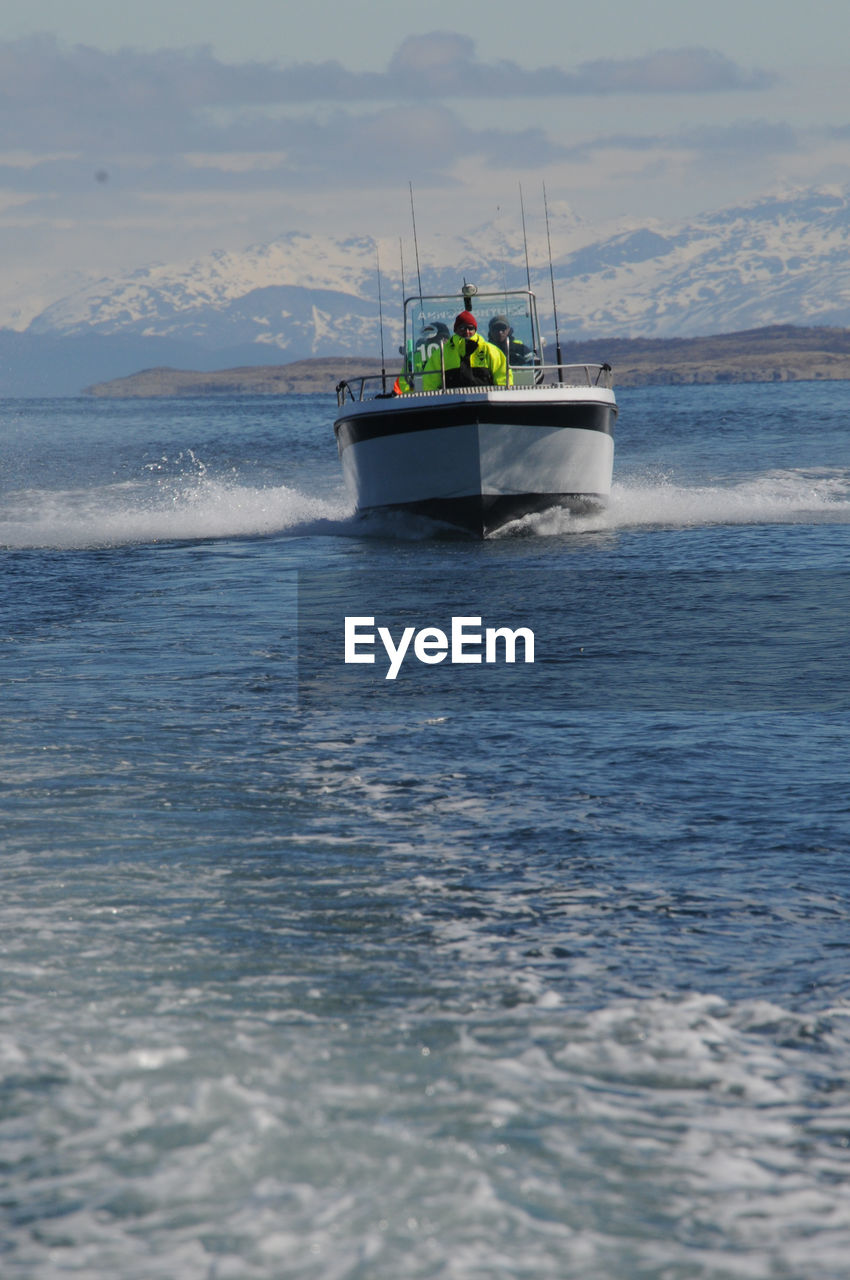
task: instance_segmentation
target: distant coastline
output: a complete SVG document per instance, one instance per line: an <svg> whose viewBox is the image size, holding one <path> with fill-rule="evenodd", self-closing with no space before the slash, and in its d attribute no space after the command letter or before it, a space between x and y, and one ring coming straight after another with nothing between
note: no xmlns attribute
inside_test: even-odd
<svg viewBox="0 0 850 1280"><path fill-rule="evenodd" d="M813 380L850 380L850 329L783 325L727 334L683 339L595 339L584 342L561 342L564 364L607 361L613 366L615 387ZM158 367L91 385L82 394L98 397L129 398L333 393L338 380L381 371L381 361L367 358L327 356L284 364L249 366L206 372ZM392 380L399 370L392 363L386 368ZM546 348L549 360L555 362L554 348Z"/></svg>

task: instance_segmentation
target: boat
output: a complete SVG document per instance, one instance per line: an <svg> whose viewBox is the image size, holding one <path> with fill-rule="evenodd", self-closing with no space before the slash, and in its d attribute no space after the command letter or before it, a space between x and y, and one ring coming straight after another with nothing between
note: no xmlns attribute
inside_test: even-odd
<svg viewBox="0 0 850 1280"><path fill-rule="evenodd" d="M581 514L604 508L609 498L613 468L613 432L617 411L609 364L564 364L560 361L546 364L535 296L531 288L482 292L465 281L457 294L407 296L403 303L403 364L398 379L386 371L349 378L336 385L338 405L334 428L345 483L359 515L400 511L423 516L453 530L485 539L519 518L555 508ZM489 321L500 320L506 369L505 385L453 386L444 353L462 302L463 311L476 310L481 337L497 336ZM504 344L506 326L511 340Z"/></svg>

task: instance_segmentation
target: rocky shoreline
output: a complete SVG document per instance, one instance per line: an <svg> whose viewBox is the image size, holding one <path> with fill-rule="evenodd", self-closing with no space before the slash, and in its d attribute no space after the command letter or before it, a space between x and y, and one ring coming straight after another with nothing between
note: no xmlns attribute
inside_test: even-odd
<svg viewBox="0 0 850 1280"><path fill-rule="evenodd" d="M596 339L585 342L561 342L563 363L607 362L613 366L615 386L667 385L850 379L850 329L788 325L699 338L679 339ZM320 357L276 365L250 366L206 372L157 367L84 388L83 395L122 398L215 396L220 395L278 395L332 393L339 380L381 372L380 360L345 357ZM398 370L393 365L387 369L390 384ZM554 361L554 349L547 348L549 359Z"/></svg>

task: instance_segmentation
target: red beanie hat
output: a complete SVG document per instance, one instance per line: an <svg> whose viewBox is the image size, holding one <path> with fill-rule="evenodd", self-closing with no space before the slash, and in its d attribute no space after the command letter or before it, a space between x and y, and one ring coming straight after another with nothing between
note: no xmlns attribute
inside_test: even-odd
<svg viewBox="0 0 850 1280"><path fill-rule="evenodd" d="M456 316L454 323L455 329L459 324L470 325L477 329L477 322L474 316L471 312L464 310Z"/></svg>

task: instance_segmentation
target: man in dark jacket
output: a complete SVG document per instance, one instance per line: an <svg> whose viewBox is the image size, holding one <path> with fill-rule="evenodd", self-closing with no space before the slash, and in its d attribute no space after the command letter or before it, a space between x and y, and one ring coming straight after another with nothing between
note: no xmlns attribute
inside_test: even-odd
<svg viewBox="0 0 850 1280"><path fill-rule="evenodd" d="M497 315L490 320L488 328L488 341L499 348L507 358L511 366L535 363L534 353L528 346L513 337L513 329L505 315Z"/></svg>

